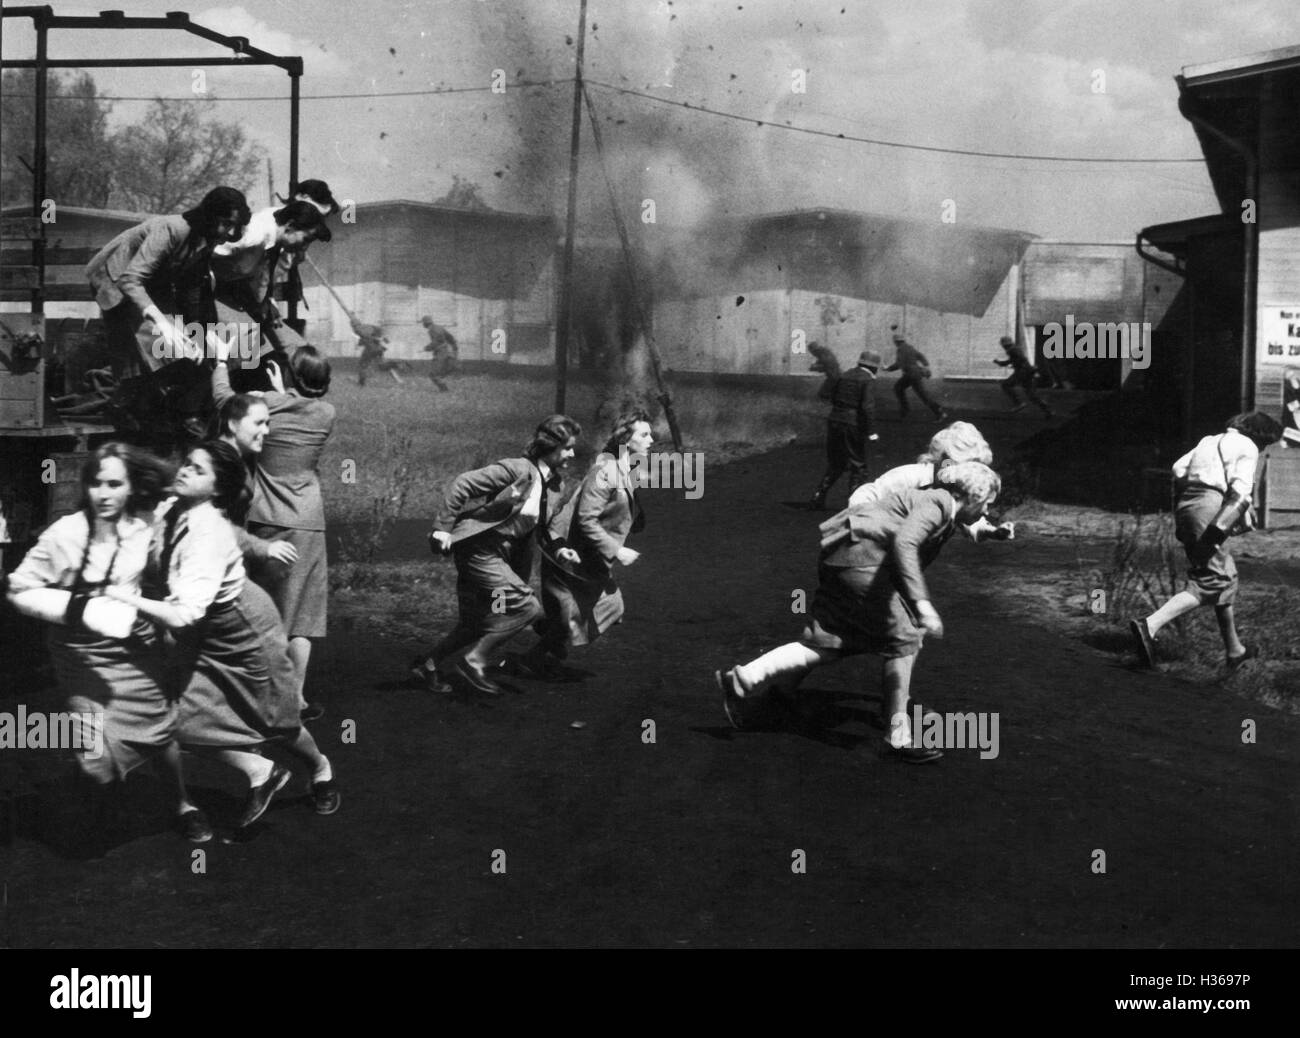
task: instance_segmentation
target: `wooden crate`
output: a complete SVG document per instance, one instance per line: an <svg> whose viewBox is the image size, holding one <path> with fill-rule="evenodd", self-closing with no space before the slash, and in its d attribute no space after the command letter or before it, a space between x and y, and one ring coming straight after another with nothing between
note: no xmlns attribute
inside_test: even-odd
<svg viewBox="0 0 1300 1038"><path fill-rule="evenodd" d="M60 518L76 511L80 504L80 474L82 466L91 453L88 449L77 451L52 452L48 459L54 462L54 482L48 485L47 512L46 523L51 523Z"/></svg>
<svg viewBox="0 0 1300 1038"><path fill-rule="evenodd" d="M1262 476L1259 481L1258 502L1258 513L1262 529L1300 525L1300 449L1294 447L1286 448L1275 445L1266 449Z"/></svg>
<svg viewBox="0 0 1300 1038"><path fill-rule="evenodd" d="M40 315L17 313L0 313L0 429L18 429L41 428L44 423L44 403L45 361L43 352L31 363L23 363L15 356L17 340L28 333L34 333L44 338L44 318Z"/></svg>

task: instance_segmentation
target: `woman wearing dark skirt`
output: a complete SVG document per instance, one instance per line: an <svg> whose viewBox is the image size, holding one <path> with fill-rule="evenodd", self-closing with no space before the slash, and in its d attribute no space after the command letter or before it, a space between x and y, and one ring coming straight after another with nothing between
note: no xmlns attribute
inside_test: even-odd
<svg viewBox="0 0 1300 1038"><path fill-rule="evenodd" d="M225 442L209 441L190 450L172 488L176 498L163 520L161 536L155 538L156 569L167 596L160 601L124 592L113 594L169 630L176 644L169 661L169 686L180 691L176 734L183 747L210 755L242 771L251 782L249 801L238 825L245 826L256 820L291 777L289 771L257 752L270 740L293 744L301 728L294 699L276 694L267 657L254 617L242 599L245 576L241 552L226 513L240 513L247 493L245 467L236 450Z"/></svg>
<svg viewBox="0 0 1300 1038"><path fill-rule="evenodd" d="M1257 655L1257 650L1241 642L1235 623L1234 605L1239 582L1235 562L1223 546L1228 536L1250 528L1250 507L1260 450L1281 439L1282 427L1270 417L1257 411L1234 416L1223 434L1204 437L1195 448L1177 460L1172 468L1179 493L1175 510L1175 533L1189 560L1188 586L1147 617L1129 621L1141 662L1150 668L1156 665L1155 642L1160 631L1170 622L1200 606L1213 605L1224 648L1226 666L1230 672Z"/></svg>
<svg viewBox="0 0 1300 1038"><path fill-rule="evenodd" d="M515 670L527 677L554 678L562 673L560 661L566 657L569 647L588 645L624 617L624 600L614 577L614 565L630 566L638 560L639 552L625 546L628 535L644 528L645 517L636 494L636 466L643 461L654 440L648 413L637 409L619 416L602 453L598 455L568 507L551 520L551 549L542 553L542 601L546 616L539 626L540 640L528 653L514 661ZM566 562L559 552L560 547L576 552L577 562Z"/></svg>
<svg viewBox="0 0 1300 1038"><path fill-rule="evenodd" d="M205 817L188 799L182 776L180 750L175 737L176 706L162 690L156 659L145 644L133 610L112 599L119 593L136 598L149 553L152 513L167 481L163 464L128 445L109 442L89 457L82 471L83 508L51 524L9 579L8 599L23 614L51 622L50 651L60 687L67 696L67 709L78 719L78 764L83 774L100 788L122 779L143 762L156 758L176 790L179 824L187 838L204 843L213 835Z"/></svg>

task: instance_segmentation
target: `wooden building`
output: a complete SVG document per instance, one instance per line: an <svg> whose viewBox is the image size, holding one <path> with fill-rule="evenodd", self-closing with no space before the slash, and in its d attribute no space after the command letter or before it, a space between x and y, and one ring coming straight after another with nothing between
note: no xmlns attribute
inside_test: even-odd
<svg viewBox="0 0 1300 1038"><path fill-rule="evenodd" d="M1186 331L1189 347L1184 391L1192 427L1213 429L1234 412L1256 407L1283 418L1282 397L1291 371L1300 376L1300 126L1295 116L1300 100L1300 45L1188 68L1177 78L1180 111L1196 131L1222 212L1195 219L1143 228L1138 237L1139 251L1151 246L1173 256L1166 264L1185 278L1189 298Z"/></svg>
<svg viewBox="0 0 1300 1038"><path fill-rule="evenodd" d="M873 214L817 209L714 222L689 234L677 233L654 260L654 329L666 366L681 371L772 375L808 373L807 342L817 341L832 349L848 365L866 348L876 349L889 362L893 355L891 326L898 325L910 341L928 355L938 379L992 379L1002 373L994 364L1000 336L1016 332L1020 264L1033 236L1023 232L903 219Z"/></svg>
<svg viewBox="0 0 1300 1038"><path fill-rule="evenodd" d="M559 230L551 216L455 209L405 199L357 204L353 221L330 220L333 242L311 247L310 256L326 279L363 322L381 325L392 344L388 356L394 359L420 359L428 339L420 321L426 315L450 330L458 342L462 360L534 364L549 364L553 359L554 258ZM340 355L355 355L356 341L345 312L306 265L302 271L307 339Z"/></svg>

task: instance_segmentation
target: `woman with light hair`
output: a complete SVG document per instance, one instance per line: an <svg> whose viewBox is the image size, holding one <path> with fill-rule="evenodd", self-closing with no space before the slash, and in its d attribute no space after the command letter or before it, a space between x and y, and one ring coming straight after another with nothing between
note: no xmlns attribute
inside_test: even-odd
<svg viewBox="0 0 1300 1038"><path fill-rule="evenodd" d="M542 602L546 616L537 626L541 638L528 653L511 661L513 672L529 678L556 679L563 676L562 662L571 647L588 645L623 618L624 600L615 578L614 564L625 567L636 563L640 553L626 546L628 536L644 528L645 517L636 493L638 471L654 441L650 415L639 408L618 415L609 438L569 502L551 519L548 543L543 552L541 568ZM562 547L577 552L578 562L563 562L557 554Z"/></svg>
<svg viewBox="0 0 1300 1038"><path fill-rule="evenodd" d="M937 473L952 465L967 462L977 462L987 466L992 464L992 451L984 437L973 424L958 420L933 435L926 451L912 464L899 466L887 471L874 481L857 488L850 497L846 509L821 524L823 550L849 535L854 516L868 511L891 494L904 490L934 487ZM959 532L974 542L985 540L1005 540L1014 538L1014 522L995 525L982 515L974 524L959 526Z"/></svg>
<svg viewBox="0 0 1300 1038"><path fill-rule="evenodd" d="M819 585L812 603L811 618L800 640L782 646L748 663L714 675L729 719L737 727L744 727L746 705L771 688L792 692L812 669L847 656L870 653L882 657L883 714L889 748L906 760L920 763L937 760L941 751L914 747L907 707L913 668L925 634L941 638L944 626L932 604L922 570L933 561L959 524L971 525L983 516L1002 488L998 475L981 462L962 462L942 467L931 489L908 488L891 494L861 515L850 536L822 551L819 566Z"/></svg>

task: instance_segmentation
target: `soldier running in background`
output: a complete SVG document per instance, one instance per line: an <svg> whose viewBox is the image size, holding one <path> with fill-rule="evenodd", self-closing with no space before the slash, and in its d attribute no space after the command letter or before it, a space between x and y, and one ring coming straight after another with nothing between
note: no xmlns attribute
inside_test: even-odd
<svg viewBox="0 0 1300 1038"><path fill-rule="evenodd" d="M834 380L828 378L818 395L832 404L827 423L827 469L808 506L811 510L824 510L827 494L846 468L851 472L851 490L866 481L866 442L879 439L873 428L874 401L873 388L882 357L877 353L867 350L860 355L857 365Z"/></svg>
<svg viewBox="0 0 1300 1038"><path fill-rule="evenodd" d="M432 366L430 372L430 378L441 391L446 392L449 388L442 379L457 372L458 368L458 346L455 337L444 327L434 322L432 317L425 315L421 322L428 332L430 343L424 347L424 352L432 353Z"/></svg>
<svg viewBox="0 0 1300 1038"><path fill-rule="evenodd" d="M358 337L358 347L362 350L358 372L358 384L364 387L370 368L376 368L380 371L387 371L399 383L404 382L397 370L403 366L400 362L385 360L384 355L389 347L389 341L378 325L357 323L353 328Z"/></svg>

